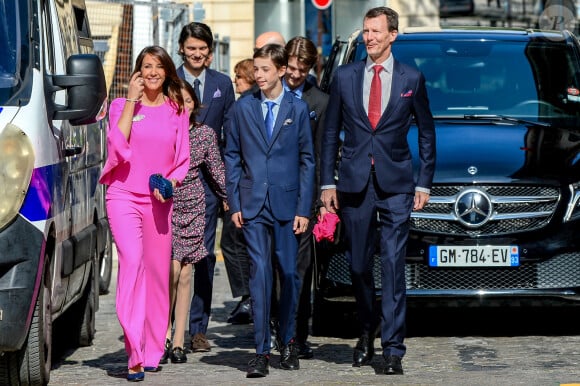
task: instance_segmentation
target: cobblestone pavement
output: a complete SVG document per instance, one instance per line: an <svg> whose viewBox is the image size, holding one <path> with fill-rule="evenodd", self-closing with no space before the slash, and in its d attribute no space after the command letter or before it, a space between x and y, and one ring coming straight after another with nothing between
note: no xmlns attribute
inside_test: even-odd
<svg viewBox="0 0 580 386"><path fill-rule="evenodd" d="M480 320L461 319L461 310L437 328L433 316L417 313L413 318L413 324L429 326L425 330L407 338L406 342L408 349L404 362L405 376L381 376L382 359L378 348L372 366L351 368L352 348L356 340L352 338L314 337L310 339L316 355L312 360L302 360L300 371L286 371L278 368L278 352L272 354L270 375L263 379L252 380L245 378L247 363L253 356L252 325L230 325L225 322L237 302L231 296L224 264L220 261L216 266L213 314L207 335L213 347L210 353L189 353L187 364L164 364L160 373L147 373L144 384L157 385L193 384L198 385L275 385L298 384L333 385L370 385L381 384L404 385L555 385L580 382L580 337L574 334L574 322L566 321L565 315L543 327L534 316L528 320L512 320L509 316L502 318L501 312ZM115 312L115 288L113 284L109 294L101 296L96 326L97 332L93 346L75 349L62 349L53 355L53 367L50 385L103 385L126 384L126 358L121 331ZM486 332L485 327L511 324L541 326L530 330L531 334L517 334L518 326L499 333ZM437 336L432 333L444 330L446 323L448 328ZM474 327L459 328L461 323ZM377 339L374 346L379 347L381 342ZM453 336L452 331L457 331L459 336ZM117 279L115 269L113 283ZM560 336L553 333L565 333Z"/></svg>

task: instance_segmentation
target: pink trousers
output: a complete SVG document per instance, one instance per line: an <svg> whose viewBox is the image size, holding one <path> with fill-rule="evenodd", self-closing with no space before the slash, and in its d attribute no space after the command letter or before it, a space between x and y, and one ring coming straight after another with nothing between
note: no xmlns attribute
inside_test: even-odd
<svg viewBox="0 0 580 386"><path fill-rule="evenodd" d="M128 367L132 368L138 365L156 367L164 351L164 345L168 323L169 305L169 282L172 240L171 221L173 206L172 201L161 203L151 195L136 194L109 186L106 199L107 212L118 255L118 270L116 300L116 308L119 321L124 332L125 346L128 357Z"/></svg>

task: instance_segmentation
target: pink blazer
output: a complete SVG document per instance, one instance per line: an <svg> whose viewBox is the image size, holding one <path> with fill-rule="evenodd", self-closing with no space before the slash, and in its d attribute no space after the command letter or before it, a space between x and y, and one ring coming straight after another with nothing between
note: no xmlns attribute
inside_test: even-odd
<svg viewBox="0 0 580 386"><path fill-rule="evenodd" d="M109 111L109 126L107 136L107 159L100 178L98 182L139 194L149 194L149 175L157 173L162 174L165 178L174 179L181 183L188 171L190 159L189 130L189 114L185 111L178 115L174 106L168 101L159 107L144 106L139 103L136 105L130 137L126 139L117 125L125 103L125 98L118 98L112 101Z"/></svg>

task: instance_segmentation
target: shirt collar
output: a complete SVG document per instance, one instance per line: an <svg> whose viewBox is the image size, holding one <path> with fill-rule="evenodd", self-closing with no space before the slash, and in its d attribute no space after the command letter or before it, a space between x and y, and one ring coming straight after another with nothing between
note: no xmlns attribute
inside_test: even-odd
<svg viewBox="0 0 580 386"><path fill-rule="evenodd" d="M202 86L205 85L206 72L205 67L202 71L198 77L196 77L187 70L184 65L184 71L186 80L192 85L195 79L199 79L200 82Z"/></svg>
<svg viewBox="0 0 580 386"><path fill-rule="evenodd" d="M271 101L275 102L275 104L279 106L280 105L286 91L284 89L276 99L267 99L262 91L261 92L261 99L262 103L265 103L267 101Z"/></svg>
<svg viewBox="0 0 580 386"><path fill-rule="evenodd" d="M302 96L304 88L305 82L304 82L299 86L296 88L292 90L287 83L285 78L283 78L282 81L284 89L287 92L293 93L294 95L300 99L302 99Z"/></svg>
<svg viewBox="0 0 580 386"><path fill-rule="evenodd" d="M383 62L381 63L377 63L373 62L371 58L367 57L365 66L365 70L370 72L374 72L372 68L373 66L378 64L383 66L384 70L388 73L392 74L393 70L393 66L394 60L392 52L387 59Z"/></svg>

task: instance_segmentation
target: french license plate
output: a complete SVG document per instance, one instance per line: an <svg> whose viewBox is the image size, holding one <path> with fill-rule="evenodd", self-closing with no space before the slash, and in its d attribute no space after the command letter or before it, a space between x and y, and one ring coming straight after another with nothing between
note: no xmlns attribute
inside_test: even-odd
<svg viewBox="0 0 580 386"><path fill-rule="evenodd" d="M512 267L519 266L519 250L517 246L443 246L432 245L429 249L429 266L434 267Z"/></svg>

